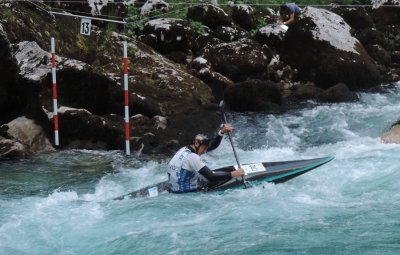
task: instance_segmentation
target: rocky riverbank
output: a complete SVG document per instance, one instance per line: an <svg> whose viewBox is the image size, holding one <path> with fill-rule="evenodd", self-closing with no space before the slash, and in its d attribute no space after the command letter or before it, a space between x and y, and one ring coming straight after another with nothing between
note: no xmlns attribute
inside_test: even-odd
<svg viewBox="0 0 400 255"><path fill-rule="evenodd" d="M233 5L224 9L213 5L199 5L188 8L186 19L164 18L149 20L138 33L138 38L126 37L123 28L93 21L91 36L79 35L80 19L51 15L43 8L27 3L0 3L0 157L4 158L25 156L34 153L53 150L51 69L50 38L55 37L57 57L57 80L59 104L60 149L124 149L124 123L122 73L122 41L128 41L130 122L131 142L134 151L151 155L168 155L191 140L194 133L203 132L211 135L220 122L218 103L223 97L232 111L257 111L280 114L297 102L310 99L322 102L349 102L358 100L356 92L400 80L400 7L382 7L374 9L367 7L348 8L334 7L327 9L308 7L304 8L299 20L286 31L273 24L277 14L271 9L256 10L247 5ZM126 4L114 4L103 8L100 12L127 14ZM71 11L90 11L90 4L64 3L62 7ZM201 29L192 25L201 23Z"/></svg>

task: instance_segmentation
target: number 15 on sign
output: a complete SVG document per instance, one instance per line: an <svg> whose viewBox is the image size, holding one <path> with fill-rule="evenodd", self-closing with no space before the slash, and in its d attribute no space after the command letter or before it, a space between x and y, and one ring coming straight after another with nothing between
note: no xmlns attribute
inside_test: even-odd
<svg viewBox="0 0 400 255"><path fill-rule="evenodd" d="M87 35L89 36L91 31L91 19L82 18L81 20L80 33L80 34Z"/></svg>

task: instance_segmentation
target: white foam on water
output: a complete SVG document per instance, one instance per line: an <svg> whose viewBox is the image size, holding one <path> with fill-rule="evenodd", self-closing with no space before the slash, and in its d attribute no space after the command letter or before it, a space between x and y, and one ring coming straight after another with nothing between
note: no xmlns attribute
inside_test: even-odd
<svg viewBox="0 0 400 255"><path fill-rule="evenodd" d="M344 254L356 253L379 254L383 251L394 255L398 250L397 241L400 237L398 231L400 221L397 214L400 208L397 202L400 198L400 144L381 144L379 136L397 117L400 107L400 95L395 91L385 94L361 93L361 101L357 103L329 105L325 104L277 116L257 114L228 116L236 129L233 136L239 158L242 163L295 160L333 155L336 159L326 164L283 184L276 185L267 183L244 190L230 190L220 193L166 194L151 198L112 200L113 197L119 196L166 179L166 161L141 162L114 152L94 152L88 151L51 154L47 160L42 158L41 163L77 167L79 160L83 161L82 173L97 170L93 165L99 156L104 159L100 165L106 172L96 183L86 184L76 175L77 180L84 183L73 185L71 190L57 189L46 195L41 194L5 199L2 194L0 213L0 254L19 254L205 254L334 254L339 251ZM211 169L236 164L229 141L225 138L220 147L205 157ZM27 168L34 166L27 161Z"/></svg>

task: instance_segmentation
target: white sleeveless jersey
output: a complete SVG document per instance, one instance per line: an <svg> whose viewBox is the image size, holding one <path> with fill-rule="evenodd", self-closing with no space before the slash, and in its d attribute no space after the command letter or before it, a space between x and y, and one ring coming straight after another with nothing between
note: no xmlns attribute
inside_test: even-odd
<svg viewBox="0 0 400 255"><path fill-rule="evenodd" d="M201 176L198 172L206 165L201 159L199 155L190 151L188 147L183 147L178 151L170 161L168 166L168 170L169 180L172 191L177 192L185 192L195 190L200 187L200 182Z"/></svg>

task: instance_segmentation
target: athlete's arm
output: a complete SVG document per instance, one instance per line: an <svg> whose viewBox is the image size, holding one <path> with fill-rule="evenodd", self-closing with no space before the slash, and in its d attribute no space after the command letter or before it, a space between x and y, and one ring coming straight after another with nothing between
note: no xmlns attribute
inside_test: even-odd
<svg viewBox="0 0 400 255"><path fill-rule="evenodd" d="M217 148L220 144L225 133L227 133L232 132L233 128L232 126L226 123L224 124L223 124L218 134L212 141L207 151L211 151Z"/></svg>
<svg viewBox="0 0 400 255"><path fill-rule="evenodd" d="M295 17L295 13L293 12L294 13L290 13L289 19L286 21L282 23L285 25L287 25L293 22Z"/></svg>
<svg viewBox="0 0 400 255"><path fill-rule="evenodd" d="M199 173L209 180L210 181L217 181L228 180L232 178L231 172L229 171L214 171L210 170L207 166L204 166L204 167L200 169Z"/></svg>
<svg viewBox="0 0 400 255"><path fill-rule="evenodd" d="M212 141L210 145L207 150L208 152L213 150L217 148L220 144L222 140L223 136L222 136L218 134Z"/></svg>

